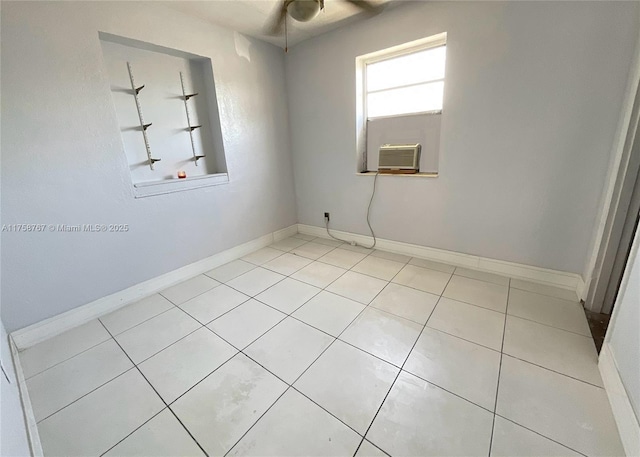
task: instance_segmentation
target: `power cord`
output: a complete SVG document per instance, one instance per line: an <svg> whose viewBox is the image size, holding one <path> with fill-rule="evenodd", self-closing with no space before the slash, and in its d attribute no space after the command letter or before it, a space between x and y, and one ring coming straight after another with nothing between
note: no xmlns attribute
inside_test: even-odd
<svg viewBox="0 0 640 457"><path fill-rule="evenodd" d="M376 172L374 179L373 188L370 200L368 206L367 211L367 215L366 219L371 235L373 239L373 244L370 246L359 246L369 249L374 249L377 242L375 234L370 222L370 212L376 189L376 185L379 172ZM327 234L332 238L339 241L343 242L357 245L357 243L353 243L349 241L338 238L331 234L329 228L329 219L325 217L325 223Z"/></svg>

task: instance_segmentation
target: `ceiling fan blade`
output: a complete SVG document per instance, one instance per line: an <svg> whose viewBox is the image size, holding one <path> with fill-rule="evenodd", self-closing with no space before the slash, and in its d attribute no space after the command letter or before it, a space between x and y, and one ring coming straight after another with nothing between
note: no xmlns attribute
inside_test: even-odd
<svg viewBox="0 0 640 457"><path fill-rule="evenodd" d="M373 2L366 0L344 0L350 3L368 13L373 15L381 12L384 8L385 4L374 4Z"/></svg>
<svg viewBox="0 0 640 457"><path fill-rule="evenodd" d="M276 11L270 22L265 28L265 33L269 35L276 36L282 34L284 24L287 12L288 1L284 0L280 9Z"/></svg>

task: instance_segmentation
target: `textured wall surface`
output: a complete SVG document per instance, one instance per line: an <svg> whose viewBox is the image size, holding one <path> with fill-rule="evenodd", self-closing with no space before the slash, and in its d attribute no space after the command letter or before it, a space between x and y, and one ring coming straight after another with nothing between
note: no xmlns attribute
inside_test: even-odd
<svg viewBox="0 0 640 457"><path fill-rule="evenodd" d="M2 2L2 223L82 224L113 223L130 224L128 233L2 233L2 318L9 332L76 307L297 222L295 207L282 50L275 47L148 2ZM135 200L97 32L102 31L212 58L230 184Z"/></svg>
<svg viewBox="0 0 640 457"><path fill-rule="evenodd" d="M323 212L330 211L333 228L367 235L365 216L373 178L356 176L356 106L355 57L442 32L448 33L445 93L440 143L439 178L380 177L371 219L378 237L575 273L583 273L636 40L639 14L637 2L412 2L378 16L307 41L290 50L286 63L298 216L300 223L323 226Z"/></svg>

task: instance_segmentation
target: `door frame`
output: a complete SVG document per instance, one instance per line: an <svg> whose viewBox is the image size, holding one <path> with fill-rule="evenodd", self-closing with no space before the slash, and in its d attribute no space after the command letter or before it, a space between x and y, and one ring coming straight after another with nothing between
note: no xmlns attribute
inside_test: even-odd
<svg viewBox="0 0 640 457"><path fill-rule="evenodd" d="M593 266L586 276L586 290L583 296L586 309L595 312L610 313L623 269L629 246L624 246L623 237L634 231L630 224L635 225L635 216L640 210L640 200L634 197L634 190L640 177L640 137L639 133L640 119L640 82L639 59L636 55L630 91L630 109L628 113L628 123L619 136L622 143L617 167L613 167L608 185L609 197L605 201L601 223L601 236L597 237L594 249Z"/></svg>

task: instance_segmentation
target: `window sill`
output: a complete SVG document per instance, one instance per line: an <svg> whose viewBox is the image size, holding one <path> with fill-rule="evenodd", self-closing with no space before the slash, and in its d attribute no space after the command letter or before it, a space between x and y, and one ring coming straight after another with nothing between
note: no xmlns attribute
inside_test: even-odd
<svg viewBox="0 0 640 457"><path fill-rule="evenodd" d="M438 178L438 172L417 172L419 173L405 174L379 173L380 176L389 177L403 177L426 178ZM361 176L374 176L378 173L374 171L368 171L364 172L356 173L356 175Z"/></svg>
<svg viewBox="0 0 640 457"><path fill-rule="evenodd" d="M211 186L226 184L230 181L227 172L181 179L175 178L159 181L139 183L133 184L135 198L142 198L150 196L160 195Z"/></svg>

